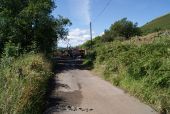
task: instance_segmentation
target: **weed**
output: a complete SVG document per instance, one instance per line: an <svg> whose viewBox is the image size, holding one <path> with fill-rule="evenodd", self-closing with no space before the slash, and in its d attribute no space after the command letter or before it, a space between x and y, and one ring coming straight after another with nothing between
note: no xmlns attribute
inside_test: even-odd
<svg viewBox="0 0 170 114"><path fill-rule="evenodd" d="M13 58L4 56L1 60L0 71L0 114L37 114L41 113L44 103L43 99L46 89L46 87L47 81L51 74L50 67L50 65L41 54L33 54L29 53L24 55L17 58Z"/></svg>

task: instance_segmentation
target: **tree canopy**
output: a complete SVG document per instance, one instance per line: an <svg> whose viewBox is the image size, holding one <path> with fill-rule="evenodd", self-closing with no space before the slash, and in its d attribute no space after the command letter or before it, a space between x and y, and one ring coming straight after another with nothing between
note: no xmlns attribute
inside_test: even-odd
<svg viewBox="0 0 170 114"><path fill-rule="evenodd" d="M55 47L58 40L59 39L65 39L68 33L68 29L66 27L71 24L69 20L69 19L61 17L60 15L58 18L56 18L50 14L56 6L52 0L0 0L0 45L1 51L3 48L5 43L10 41L16 44L21 46L21 48L27 51L31 50L32 45L36 46L37 51L46 52L44 53L49 52Z"/></svg>
<svg viewBox="0 0 170 114"><path fill-rule="evenodd" d="M110 28L108 29L110 30L105 30L105 32L102 38L102 40L107 42L112 41L117 38L121 38L122 37L126 39L128 39L133 36L138 35L142 34L141 33L141 30L140 29L137 25L139 24L135 23L134 23L128 20L126 19L128 18L124 18L120 20L115 22L116 23L112 24Z"/></svg>

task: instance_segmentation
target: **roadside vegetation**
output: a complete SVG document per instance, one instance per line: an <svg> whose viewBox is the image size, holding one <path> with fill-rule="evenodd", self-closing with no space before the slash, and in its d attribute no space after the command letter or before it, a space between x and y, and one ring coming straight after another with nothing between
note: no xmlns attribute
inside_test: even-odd
<svg viewBox="0 0 170 114"><path fill-rule="evenodd" d="M152 33L151 35L143 36L136 36L132 37L125 41L126 38L118 37L111 37L112 41L102 42L106 35L96 37L93 41L93 47L91 51L89 47L91 41L87 41L82 47L88 50L90 50L88 54L84 64L90 65L98 73L102 74L103 78L109 81L113 84L122 88L129 92L131 94L139 98L144 102L151 105L157 110L161 112L166 112L170 111L170 69L169 71L170 65L170 32L167 31L163 32ZM94 59L88 59L92 57Z"/></svg>
<svg viewBox="0 0 170 114"><path fill-rule="evenodd" d="M0 0L0 114L42 114L44 106L45 101L44 100L47 83L48 80L52 74L51 71L51 64L49 60L50 53L54 50L59 39L65 39L68 33L68 29L66 27L71 24L69 19L60 16L57 18L53 17L51 13L55 7L54 1L50 0Z"/></svg>
<svg viewBox="0 0 170 114"><path fill-rule="evenodd" d="M10 53L3 53L1 60L0 69L0 114L38 114L43 113L44 103L45 103L44 99L48 80L52 74L51 71L51 66L50 62L46 60L43 54L36 54L32 52L25 54L22 55L16 58L14 56L10 56L14 49L12 46L12 50L5 51Z"/></svg>

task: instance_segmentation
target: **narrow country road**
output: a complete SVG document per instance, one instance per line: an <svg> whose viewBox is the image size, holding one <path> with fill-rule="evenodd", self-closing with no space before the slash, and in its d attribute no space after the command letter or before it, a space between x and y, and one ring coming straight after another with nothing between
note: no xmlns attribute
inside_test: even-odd
<svg viewBox="0 0 170 114"><path fill-rule="evenodd" d="M108 82L105 81L99 77L92 74L91 73L90 71L86 70L78 69L77 65L77 61L66 60L62 60L60 61L61 65L60 68L61 72L58 72L53 80L51 80L51 91L49 96L47 105L48 107L46 111L45 110L45 114L157 114L157 112L155 111L150 107L145 104L142 103L137 99L124 92L124 91L116 87L115 87Z"/></svg>

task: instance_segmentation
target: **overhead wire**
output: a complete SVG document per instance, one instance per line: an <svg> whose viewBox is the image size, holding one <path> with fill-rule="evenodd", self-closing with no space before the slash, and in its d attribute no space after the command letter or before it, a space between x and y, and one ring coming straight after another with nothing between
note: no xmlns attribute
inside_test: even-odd
<svg viewBox="0 0 170 114"><path fill-rule="evenodd" d="M105 6L101 11L96 17L95 19L94 17L93 23L103 14L112 1L113 0L108 0L108 1Z"/></svg>

